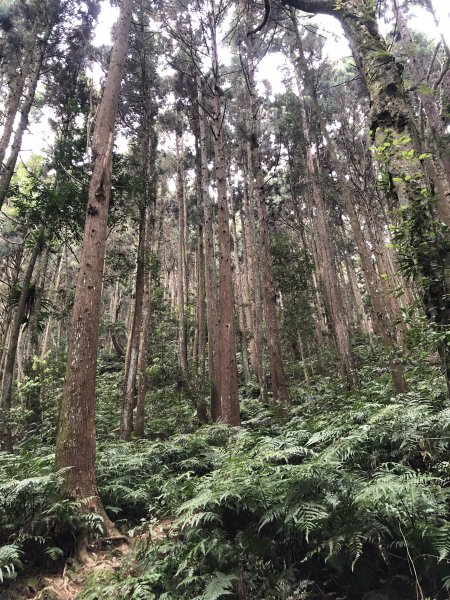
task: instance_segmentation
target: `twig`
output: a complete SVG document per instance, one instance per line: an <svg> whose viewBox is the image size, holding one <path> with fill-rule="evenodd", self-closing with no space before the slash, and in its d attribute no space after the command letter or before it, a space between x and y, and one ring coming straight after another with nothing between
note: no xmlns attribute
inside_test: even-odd
<svg viewBox="0 0 450 600"><path fill-rule="evenodd" d="M409 562L412 568L412 571L414 575L416 583L416 596L417 600L425 600L425 596L424 596L422 588L421 588L414 562L410 553L408 544L406 538L403 533L400 523L399 524L399 529L402 537L404 541L407 554Z"/></svg>

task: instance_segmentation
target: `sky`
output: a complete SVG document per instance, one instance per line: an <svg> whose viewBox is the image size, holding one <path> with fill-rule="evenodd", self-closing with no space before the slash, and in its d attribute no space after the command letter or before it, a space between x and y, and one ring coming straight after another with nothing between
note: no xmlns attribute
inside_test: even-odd
<svg viewBox="0 0 450 600"><path fill-rule="evenodd" d="M326 38L324 53L332 60L339 60L350 55L350 50L340 25L336 19L330 16L319 15L312 17L308 17L306 22L317 24L320 28L321 32ZM51 115L49 110L44 109L40 123L32 123L24 138L21 155L23 161L32 153L43 151L49 148L53 141L53 136L47 124L48 119ZM269 79L274 93L280 93L284 91L283 80L286 76L285 59L280 53L268 54L259 64L259 80ZM117 19L119 12L118 7L111 7L110 2L105 0L101 4L101 10L95 31L94 44L98 46L111 44L111 28ZM423 9L415 8L413 12L415 15L410 21L411 28L435 37L439 35L434 23L432 15ZM440 30L444 35L448 44L450 45L450 0L432 0L440 23ZM94 81L99 81L103 75L102 71L98 65L94 65L92 71ZM386 33L390 26L382 28L382 32ZM223 54L223 60L227 62L227 57ZM263 86L260 82L260 90L263 91Z"/></svg>

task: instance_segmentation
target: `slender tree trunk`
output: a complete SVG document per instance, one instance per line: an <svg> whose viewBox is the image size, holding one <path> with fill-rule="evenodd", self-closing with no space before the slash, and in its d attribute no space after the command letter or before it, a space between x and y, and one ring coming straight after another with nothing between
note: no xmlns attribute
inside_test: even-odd
<svg viewBox="0 0 450 600"><path fill-rule="evenodd" d="M148 351L150 332L151 310L151 284L149 275L147 272L144 288L140 341L139 354L137 373L137 394L136 409L135 432L136 438L143 438L145 425L145 405L148 388L147 368L148 364Z"/></svg>
<svg viewBox="0 0 450 600"><path fill-rule="evenodd" d="M309 181L316 210L315 225L318 245L321 274L326 310L338 354L338 364L340 373L350 384L354 384L353 360L348 329L344 317L344 310L341 292L338 286L338 278L330 242L329 227L323 203L322 194L316 179L316 171L312 154L308 123L302 97L299 96L300 114L306 145L306 159Z"/></svg>
<svg viewBox="0 0 450 600"><path fill-rule="evenodd" d="M113 338L113 332L114 326L118 317L118 313L120 309L119 296L119 280L117 279L115 283L113 288L110 293L109 312L109 319L110 323L109 332L108 351L111 352L115 349Z"/></svg>
<svg viewBox="0 0 450 600"><path fill-rule="evenodd" d="M31 69L33 58L33 50L35 50L37 28L39 23L36 21L30 34L28 42L24 50L24 61L20 66L19 73L13 78L5 105L2 135L0 139L0 165L2 165L8 148L13 130L14 124L26 82Z"/></svg>
<svg viewBox="0 0 450 600"><path fill-rule="evenodd" d="M148 353L151 312L151 286L149 262L150 262L151 242L151 229L150 208L146 212L145 251L144 286L143 292L141 315L138 356L137 371L137 394L136 409L135 432L136 437L140 438L144 437L145 420L145 405L148 388L147 368L148 364Z"/></svg>
<svg viewBox="0 0 450 600"><path fill-rule="evenodd" d="M19 338L27 303L28 295L32 277L37 259L42 250L43 236L42 229L39 233L31 255L22 281L21 290L17 307L11 327L10 333L8 350L6 358L3 377L2 396L2 412L0 424L1 428L0 432L1 438L1 449L12 452L12 437L9 420L10 411L12 404L12 399L14 376L14 369L16 360Z"/></svg>
<svg viewBox="0 0 450 600"><path fill-rule="evenodd" d="M244 167L244 212L243 216L244 224L244 233L246 248L246 264L250 305L250 319L251 331L250 348L252 368L256 376L260 392L260 398L263 403L268 403L268 395L266 375L264 361L263 330L263 306L261 285L261 277L259 243L258 232L256 228L256 218L254 202L255 198L252 172L250 168L251 156L250 142L246 142L246 163Z"/></svg>
<svg viewBox="0 0 450 600"><path fill-rule="evenodd" d="M238 321L239 325L238 330L238 338L240 343L242 364L243 368L243 374L245 383L250 383L250 373L248 361L247 342L247 335L244 310L244 301L242 287L242 275L240 263L236 224L235 211L233 206L233 212L231 222L232 226L231 231L233 246L233 258L236 288L238 315Z"/></svg>
<svg viewBox="0 0 450 600"><path fill-rule="evenodd" d="M206 303L208 339L208 366L210 386L211 419L215 422L221 417L220 394L220 368L219 345L219 324L218 301L217 278L215 252L212 202L209 192L209 183L206 136L206 117L202 87L200 76L196 74L197 96L199 108L199 128L201 172L201 191L203 208L205 265Z"/></svg>
<svg viewBox="0 0 450 600"><path fill-rule="evenodd" d="M211 30L211 56L213 67L214 80L213 85L213 116L211 123L213 138L215 165L215 171L218 202L217 208L218 218L219 273L219 280L220 364L220 384L221 416L224 422L232 426L240 425L235 334L234 318L233 287L231 263L231 248L227 191L227 173L223 134L224 116L221 104L221 90L219 80L219 65L216 34L216 17L214 0L211 0L210 26Z"/></svg>
<svg viewBox="0 0 450 600"><path fill-rule="evenodd" d="M206 342L206 323L205 284L205 260L203 242L203 229L200 224L198 231L197 256L197 367L196 371L201 385L204 380L205 376ZM207 406L204 398L200 390L200 395L196 398L197 416L199 422L203 424L207 422Z"/></svg>
<svg viewBox="0 0 450 600"><path fill-rule="evenodd" d="M137 260L132 323L128 341L125 364L124 385L124 390L122 406L120 429L120 437L126 441L130 438L133 428L133 412L135 404L136 382L139 355L140 337L144 296L145 280L145 260L147 208L145 198L141 198Z"/></svg>
<svg viewBox="0 0 450 600"><path fill-rule="evenodd" d="M20 119L15 132L8 158L2 169L0 176L0 209L6 198L10 182L13 175L19 153L21 148L23 136L28 125L30 112L34 101L36 90L40 75L45 53L46 45L52 29L48 27L45 32L43 40L41 42L35 65L32 67L28 84L26 95L20 109Z"/></svg>
<svg viewBox="0 0 450 600"><path fill-rule="evenodd" d="M107 231L107 222L111 184L112 155L114 132L121 82L123 78L133 6L133 0L123 0L115 33L116 37L113 47L103 94L97 114L92 150L93 163L83 240L80 255L80 260L71 325L66 372L56 449L56 469L64 469L64 487L66 496L79 499L90 498L89 508L103 515L106 532L116 534L115 530L106 515L99 496L95 472L95 396L96 368L102 293L102 280Z"/></svg>
<svg viewBox="0 0 450 600"><path fill-rule="evenodd" d="M187 292L186 279L186 207L185 186L183 165L184 151L183 136L182 132L176 132L177 181L178 219L178 297L179 335L179 364L183 381L186 379L188 367L186 309Z"/></svg>

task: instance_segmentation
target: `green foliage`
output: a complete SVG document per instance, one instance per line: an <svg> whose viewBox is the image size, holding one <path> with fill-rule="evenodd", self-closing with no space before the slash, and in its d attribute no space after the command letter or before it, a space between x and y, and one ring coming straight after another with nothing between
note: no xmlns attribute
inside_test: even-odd
<svg viewBox="0 0 450 600"><path fill-rule="evenodd" d="M86 511L85 506L90 501L76 502L61 498L62 473L52 473L53 455L36 455L36 452L24 451L17 456L4 453L0 454L0 539L6 545L0 546L0 580L11 578L25 565L39 564L41 565L67 558L74 549L77 538L86 531L94 535L102 532L102 521L100 516Z"/></svg>
<svg viewBox="0 0 450 600"><path fill-rule="evenodd" d="M35 312L35 307L38 294L42 294L42 290L39 289L34 282L29 285L26 301L26 306L22 322L26 327L29 323L31 315ZM37 327L40 333L44 330L44 325L49 316L50 302L45 298L40 298L40 310L37 323ZM17 308L22 290L20 284L16 284L10 289L7 302L10 308L15 309Z"/></svg>
<svg viewBox="0 0 450 600"><path fill-rule="evenodd" d="M251 398L243 401L244 427L230 434L225 427L208 426L189 434L162 441L113 445L102 448L99 469L103 494L130 520L144 519L134 532L151 531L149 536L137 542L120 575L94 586L96 597L194 599L247 597L255 600L334 597L359 598L374 591L384 598L412 598L416 583L411 559L423 591L431 598L438 597L449 565L448 489L445 484L449 475L450 416L439 378L413 373L421 382L413 392L392 399L382 373L375 379L376 368L365 367L362 389L351 394L325 378L313 387L293 391L294 405L287 417L277 417ZM153 521L172 514L172 527L164 538L151 535Z"/></svg>
<svg viewBox="0 0 450 600"><path fill-rule="evenodd" d="M286 415L261 404L250 385L242 389L241 410L242 428L232 431L220 424L199 427L195 423L195 407L189 394L180 391L163 355L156 351L150 371L152 384L148 400L149 439L120 442L116 439L122 380L122 359L102 352L98 366L97 405L98 454L97 471L101 497L110 517L136 541L120 572L104 572L91 577L79 598L160 599L250 598L254 600L315 599L334 596L354 600L373 592L384 598L411 598L416 593L412 562L423 591L431 598L438 598L448 572L450 552L448 518L449 437L450 419L443 382L435 366L425 363L436 342L424 319L409 329L407 340L410 356L403 361L413 391L393 398L383 351L362 344L354 349L360 368L361 387L352 393L331 377L317 377L314 384L291 389L293 404ZM65 358L50 355L42 366L45 396L42 427L23 439L15 456L3 454L0 465L0 532L3 545L16 546L20 552L14 570L30 564L37 555L40 562L60 561L69 554L80 531L98 532L102 524L96 515L84 514L82 505L59 498L60 474L52 475L54 433L57 407L53 399L60 394ZM153 528L162 519L167 523L165 534ZM163 307L160 322L170 317ZM164 339L159 339L162 349L169 347Z"/></svg>
<svg viewBox="0 0 450 600"><path fill-rule="evenodd" d="M0 546L0 584L6 579L10 579L15 577L17 569L22 567L21 557L22 553L19 547L16 545L11 544L11 545Z"/></svg>
<svg viewBox="0 0 450 600"><path fill-rule="evenodd" d="M313 335L313 294L314 288L312 280L312 273L313 267L311 258L307 253L297 247L290 237L285 234L272 235L271 246L272 270L278 293L283 296L283 310L280 315L281 319L281 329L285 342L296 345L299 334L304 341L310 340Z"/></svg>
<svg viewBox="0 0 450 600"><path fill-rule="evenodd" d="M227 575L218 571L216 571L212 579L207 585L204 593L195 600L217 600L226 596L233 595L233 583L236 577L232 575Z"/></svg>

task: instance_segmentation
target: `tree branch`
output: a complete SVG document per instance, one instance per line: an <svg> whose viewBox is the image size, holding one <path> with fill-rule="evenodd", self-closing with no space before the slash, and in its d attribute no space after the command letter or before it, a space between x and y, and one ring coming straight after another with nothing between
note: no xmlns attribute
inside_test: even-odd
<svg viewBox="0 0 450 600"><path fill-rule="evenodd" d="M336 13L335 3L334 0L282 0L282 3L302 11L315 14L324 14L335 15Z"/></svg>

